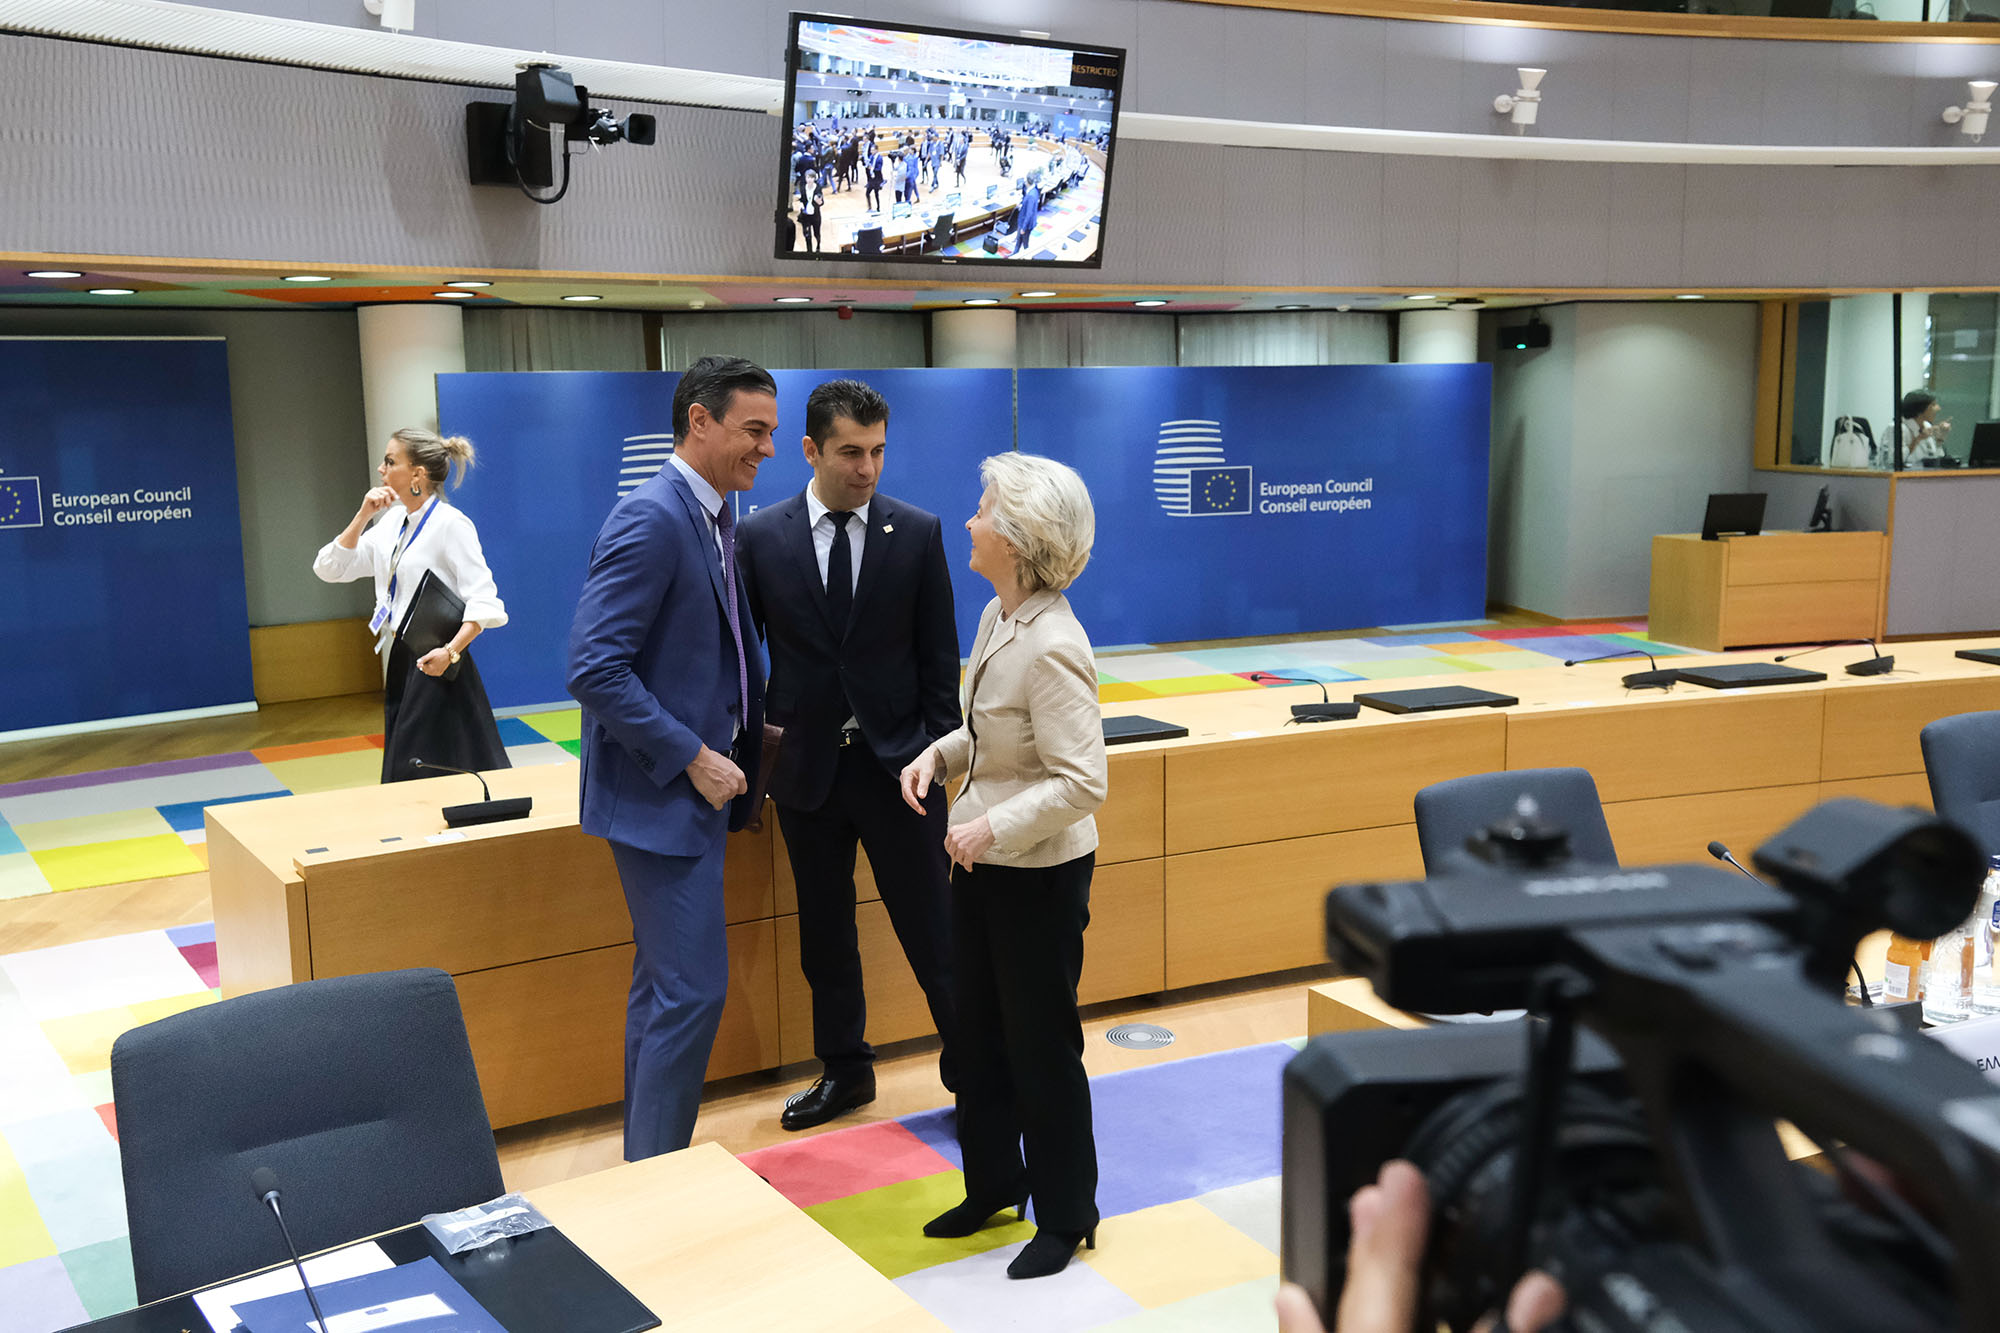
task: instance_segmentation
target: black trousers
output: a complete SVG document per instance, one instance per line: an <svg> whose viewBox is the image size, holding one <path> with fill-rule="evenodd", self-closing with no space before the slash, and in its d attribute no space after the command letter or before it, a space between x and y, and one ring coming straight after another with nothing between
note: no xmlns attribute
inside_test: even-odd
<svg viewBox="0 0 2000 1333"><path fill-rule="evenodd" d="M984 865L952 871L960 1058L959 1133L968 1198L1000 1205L1031 1196L1037 1226L1078 1233L1095 1227L1097 1170L1089 1086L1082 1059L1083 1041L1076 999L1094 860L1094 852L1050 868L1024 868Z"/></svg>
<svg viewBox="0 0 2000 1333"><path fill-rule="evenodd" d="M866 1006L856 928L854 871L857 844L866 850L882 901L915 978L923 989L942 1044L939 1072L947 1088L957 1088L956 1020L952 996L948 857L943 849L947 806L942 792L933 792L921 817L904 804L896 780L862 742L840 749L832 788L821 808L809 811L779 804L778 814L797 888L802 969L811 987L815 1051L830 1076L857 1074L872 1067L875 1052L865 1038Z"/></svg>
<svg viewBox="0 0 2000 1333"><path fill-rule="evenodd" d="M437 777L438 773L410 768L411 758L477 772L511 767L480 675L470 652L463 653L456 679L428 676L417 669L415 657L398 637L391 646L385 683L383 783Z"/></svg>

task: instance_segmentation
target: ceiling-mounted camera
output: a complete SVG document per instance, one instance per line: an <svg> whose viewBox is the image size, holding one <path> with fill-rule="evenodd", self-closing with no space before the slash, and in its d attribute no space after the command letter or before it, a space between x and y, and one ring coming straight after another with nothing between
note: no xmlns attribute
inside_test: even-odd
<svg viewBox="0 0 2000 1333"><path fill-rule="evenodd" d="M611 111L589 105L589 89L575 85L572 76L554 64L535 62L517 68L514 103L472 102L466 108L469 180L472 184L514 186L538 203L553 204L565 196L569 183L570 145L587 143L597 148L621 142L650 147L656 140L656 117L636 112L620 120ZM553 196L536 193L555 188Z"/></svg>

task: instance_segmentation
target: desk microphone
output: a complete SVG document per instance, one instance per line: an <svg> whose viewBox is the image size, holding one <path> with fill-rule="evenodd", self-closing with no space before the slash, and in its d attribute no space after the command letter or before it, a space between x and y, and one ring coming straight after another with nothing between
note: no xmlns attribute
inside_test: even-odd
<svg viewBox="0 0 2000 1333"><path fill-rule="evenodd" d="M1813 647L1774 657L1773 661L1779 663L1835 646L1854 646L1865 644L1876 654L1873 658L1850 663L1844 668L1847 674L1858 676L1870 676L1886 674L1894 669L1895 657L1882 654L1874 639L1863 638L1819 644Z"/></svg>
<svg viewBox="0 0 2000 1333"><path fill-rule="evenodd" d="M1641 649L1630 649L1622 651L1583 659L1571 659L1564 662L1565 667L1599 662L1638 655L1647 656L1651 670L1631 673L1622 677L1622 684L1628 689L1651 688L1669 688L1680 679L1680 673L1674 669L1660 669L1652 652Z"/></svg>
<svg viewBox="0 0 2000 1333"><path fill-rule="evenodd" d="M443 807L442 812L448 827L453 828L526 817L532 809L532 797L525 796L494 800L483 776L471 770L430 763L419 758L412 758L408 764L413 771L427 770L472 776L481 784L483 797L482 802Z"/></svg>
<svg viewBox="0 0 2000 1333"><path fill-rule="evenodd" d="M1707 845L1707 849L1712 856L1727 863L1755 882L1763 884L1762 880L1739 862L1725 844L1718 840L1712 840ZM1865 1007L1872 1007L1874 1002L1868 988L1867 981L1856 960L1850 964L1858 981L1861 1004Z"/></svg>
<svg viewBox="0 0 2000 1333"><path fill-rule="evenodd" d="M321 1333L328 1329L327 1321L321 1310L314 1290L306 1276L299 1253L290 1235L279 1205L280 1193L275 1172L268 1167L259 1166L251 1174L251 1182L258 1197L269 1208L277 1222L286 1246L297 1271Z"/></svg>
<svg viewBox="0 0 2000 1333"><path fill-rule="evenodd" d="M1245 675L1250 680L1316 685L1321 689L1322 702L1318 704L1291 704L1292 722L1313 723L1352 719L1358 715L1360 705L1350 702L1331 702L1325 683L1311 678L1285 676L1262 672L1250 672Z"/></svg>

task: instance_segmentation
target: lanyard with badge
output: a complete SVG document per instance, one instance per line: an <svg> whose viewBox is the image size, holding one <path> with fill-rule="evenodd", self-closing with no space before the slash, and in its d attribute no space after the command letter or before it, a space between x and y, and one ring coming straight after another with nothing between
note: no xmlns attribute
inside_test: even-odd
<svg viewBox="0 0 2000 1333"><path fill-rule="evenodd" d="M379 601L369 623L369 633L378 634L387 622L394 604L398 578L398 569L409 548L414 544L432 515L442 503L442 499L434 499L418 521L414 531L409 531L406 537L401 537L391 555L389 580L385 599ZM407 530L408 520L407 513L403 522Z"/></svg>

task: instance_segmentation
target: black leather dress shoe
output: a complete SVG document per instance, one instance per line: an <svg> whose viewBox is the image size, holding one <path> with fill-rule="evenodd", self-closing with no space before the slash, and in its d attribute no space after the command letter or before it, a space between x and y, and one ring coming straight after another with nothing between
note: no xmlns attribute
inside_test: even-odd
<svg viewBox="0 0 2000 1333"><path fill-rule="evenodd" d="M872 1102L877 1094L873 1072L852 1075L824 1075L810 1088L787 1104L781 1116L781 1125L786 1131L797 1131L821 1125L849 1111Z"/></svg>

